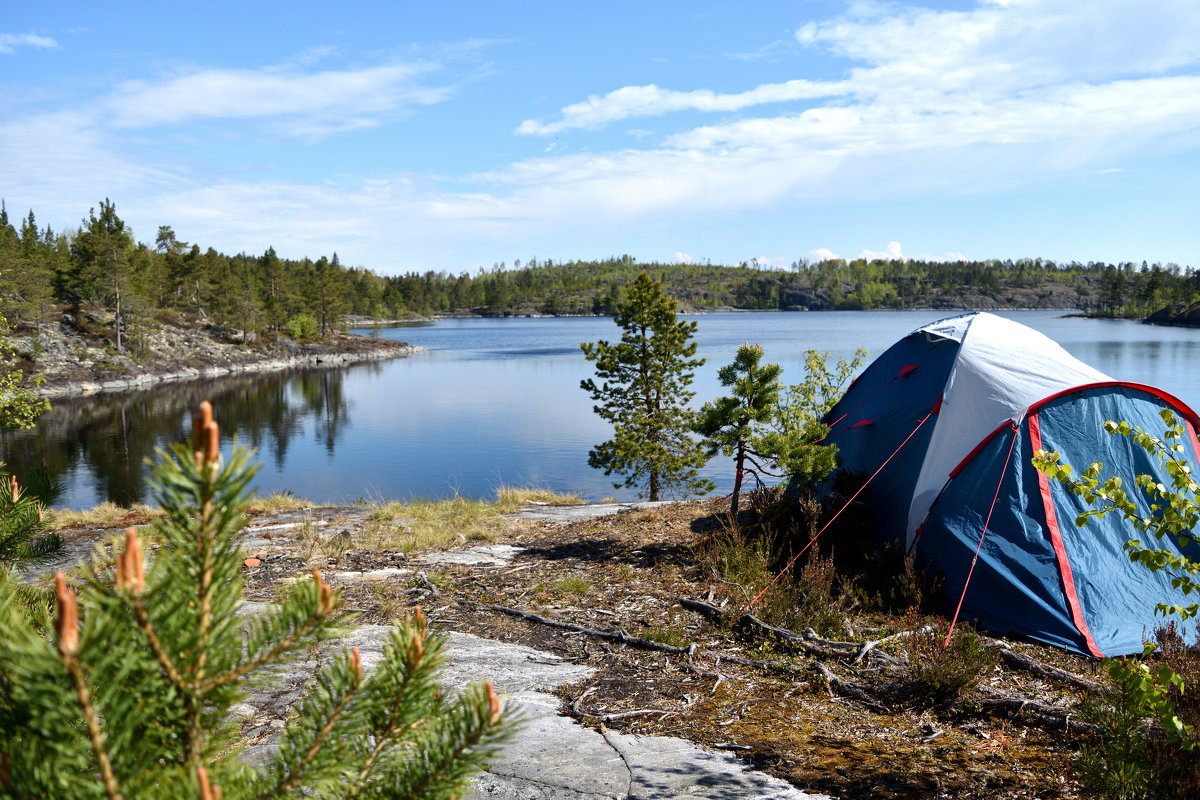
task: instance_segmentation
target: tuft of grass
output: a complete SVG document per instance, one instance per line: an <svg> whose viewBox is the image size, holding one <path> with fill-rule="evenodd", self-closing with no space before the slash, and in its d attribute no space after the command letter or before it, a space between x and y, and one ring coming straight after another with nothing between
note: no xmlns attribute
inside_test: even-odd
<svg viewBox="0 0 1200 800"><path fill-rule="evenodd" d="M672 624L668 625L654 626L641 628L637 634L641 638L675 647L687 647L690 643L687 634L681 627Z"/></svg>
<svg viewBox="0 0 1200 800"><path fill-rule="evenodd" d="M571 576L560 579L556 581L554 587L557 593L564 595L574 595L581 596L587 594L591 587L591 582L585 578L576 576Z"/></svg>
<svg viewBox="0 0 1200 800"><path fill-rule="evenodd" d="M528 487L524 488L505 486L501 485L497 491L497 505L503 509L502 513L511 513L526 505L537 504L556 506L577 505L583 505L584 501L578 494L566 494L543 488Z"/></svg>
<svg viewBox="0 0 1200 800"><path fill-rule="evenodd" d="M250 513L267 515L286 511L301 510L316 507L311 501L298 497L289 490L275 492L266 496L256 496L252 501L248 509Z"/></svg>
<svg viewBox="0 0 1200 800"><path fill-rule="evenodd" d="M48 527L52 529L73 528L91 528L114 527L120 525L137 525L163 516L161 509L145 504L136 504L130 507L121 507L109 501L88 510L53 509L48 512Z"/></svg>
<svg viewBox="0 0 1200 800"><path fill-rule="evenodd" d="M438 500L416 500L408 502L387 502L376 505L370 515L371 526L363 540L364 546L376 549L393 549L405 552L448 547L456 542L495 541L498 532L510 524L504 515L512 513L524 505L535 503L555 505L582 504L581 498L540 489L523 489L500 487L495 501L481 501L458 495Z"/></svg>

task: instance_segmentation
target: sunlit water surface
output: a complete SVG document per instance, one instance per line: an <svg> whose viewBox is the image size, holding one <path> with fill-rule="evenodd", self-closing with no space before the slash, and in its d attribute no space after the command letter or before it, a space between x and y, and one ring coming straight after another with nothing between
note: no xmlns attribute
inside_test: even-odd
<svg viewBox="0 0 1200 800"><path fill-rule="evenodd" d="M455 493L490 498L499 485L534 485L578 493L588 499L633 499L634 492L612 488L612 480L587 465L587 451L611 432L592 410L592 401L578 384L593 373L579 342L620 338L612 318L455 319L362 333L407 341L427 349L413 357L340 369L224 379L161 387L146 393L58 402L36 431L0 437L3 458L20 475L41 458L62 474L67 488L59 505L85 508L107 499L123 504L151 500L144 460L158 448L185 437L192 409L200 399L212 399L224 433L256 448L263 466L256 481L261 492L286 490L325 504L387 498L440 497ZM715 373L746 341L761 343L767 359L783 364L785 382L802 380L804 351L814 349L847 359L861 346L875 356L911 330L948 314L929 312L724 313L697 316L699 355L707 358L694 383L696 405L721 394ZM1066 317L1060 312L1025 311L1003 314L1050 336L1078 358L1117 378L1156 385L1196 407L1200 403L1200 331ZM719 456L704 471L725 492L732 483L731 466Z"/></svg>

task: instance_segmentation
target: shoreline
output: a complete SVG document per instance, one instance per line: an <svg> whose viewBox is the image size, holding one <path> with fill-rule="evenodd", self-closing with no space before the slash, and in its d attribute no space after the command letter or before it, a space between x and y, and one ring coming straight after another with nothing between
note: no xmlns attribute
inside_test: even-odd
<svg viewBox="0 0 1200 800"><path fill-rule="evenodd" d="M140 329L123 351L115 350L108 327L112 316L89 311L81 324L53 323L34 327L28 324L4 337L15 357L14 366L25 374L25 383L37 398L52 401L145 390L160 385L224 377L300 369L348 366L355 363L404 358L424 349L405 342L333 331L325 339L298 342L279 334L244 337L242 332L182 317Z"/></svg>
<svg viewBox="0 0 1200 800"><path fill-rule="evenodd" d="M290 357L240 361L231 360L227 363L177 369L160 372L151 367L145 371L105 380L69 380L42 386L35 391L36 398L49 400L88 397L100 394L139 391L161 383L176 383L235 375L282 371L300 368L333 368L362 362L387 360L409 356L425 349L415 346L401 343L394 347L374 350L313 353Z"/></svg>

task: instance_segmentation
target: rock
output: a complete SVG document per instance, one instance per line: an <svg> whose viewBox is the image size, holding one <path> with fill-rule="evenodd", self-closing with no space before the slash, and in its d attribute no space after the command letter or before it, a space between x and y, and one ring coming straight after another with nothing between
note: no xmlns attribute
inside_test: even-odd
<svg viewBox="0 0 1200 800"><path fill-rule="evenodd" d="M65 315L63 324L41 324L37 330L26 328L7 338L16 351L34 363L37 375L46 381L35 393L49 399L129 391L174 382L246 372L273 371L320 364L386 359L408 355L420 349L391 340L336 334L326 341L299 344L281 335L270 342L260 340L252 331L243 344L241 331L226 330L207 322L188 323L182 317L177 324L146 325L128 336L125 352L115 352L109 339L82 333L70 323L70 315ZM85 311L86 328L111 335L113 316L111 312Z"/></svg>

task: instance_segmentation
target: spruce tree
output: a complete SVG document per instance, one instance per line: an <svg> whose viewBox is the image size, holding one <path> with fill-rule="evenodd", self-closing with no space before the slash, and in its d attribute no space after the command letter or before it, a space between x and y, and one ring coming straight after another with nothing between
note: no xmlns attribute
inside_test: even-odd
<svg viewBox="0 0 1200 800"><path fill-rule="evenodd" d="M705 362L695 356L697 346L693 339L698 323L676 319L676 302L664 292L661 284L644 271L627 286L626 299L615 307L614 321L623 330L621 341L614 344L604 340L580 344L587 359L596 363L596 378L582 380L581 387L592 395L595 412L614 426L614 438L595 446L589 453L589 466L625 476L624 482L613 482L615 488L637 488L640 495L656 502L663 493L704 493L712 489L712 482L698 476L698 470L708 459L703 447L689 435L696 414L687 406L694 393L688 389L693 379L693 370Z"/></svg>
<svg viewBox="0 0 1200 800"><path fill-rule="evenodd" d="M339 594L315 571L310 579L294 583L264 615L242 616L242 561L238 541L254 472L247 450L235 446L227 462L220 458L216 425L206 402L196 418L194 442L158 454L155 495L166 513L153 532L148 549L157 548L149 564L143 554L142 534L130 527L123 550L113 558L104 553L84 568L78 594L61 572L56 576L57 618L52 630L43 635L17 610L15 581L0 569L0 798L211 799L296 797L428 798L454 796L514 729L490 684L474 684L455 696L442 693L438 681L444 642L429 633L420 611L390 632L380 663L367 676L357 650L343 653L317 672L300 707L284 729L277 754L267 764L250 764L239 754L238 721L229 711L254 681L267 681L291 660L347 628Z"/></svg>

